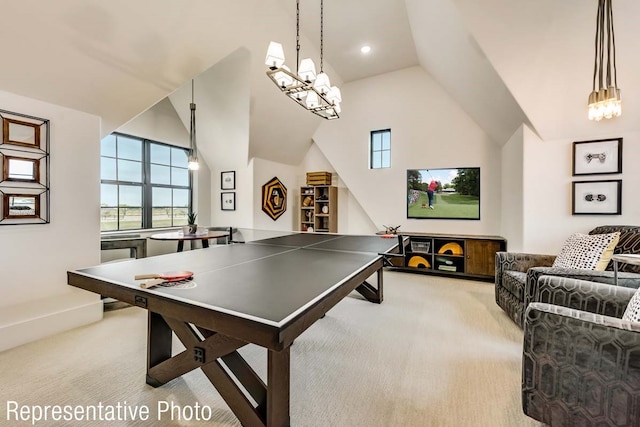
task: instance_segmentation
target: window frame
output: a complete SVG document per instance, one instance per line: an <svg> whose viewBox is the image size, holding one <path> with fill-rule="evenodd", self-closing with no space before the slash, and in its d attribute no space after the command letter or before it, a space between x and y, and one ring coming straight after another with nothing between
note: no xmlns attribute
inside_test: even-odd
<svg viewBox="0 0 640 427"><path fill-rule="evenodd" d="M184 168L171 165L168 165L169 168L176 168L188 170L188 185L160 184L151 182L151 149L152 145L159 145L168 147L171 149L183 150L187 158L190 150L184 147L119 132L112 132L109 136L115 136L116 140L116 150L115 157L111 156L100 155L101 160L105 158L116 160L116 179L103 179L101 170L101 186L104 184L117 186L119 191L119 186L137 186L141 188L141 228L121 228L121 224L119 198L117 202L118 206L102 206L102 189L101 193L100 210L105 207L115 209L117 218L116 228L111 230L102 230L102 217L100 221L101 225L101 233L131 231L155 230L165 228L172 228L182 226L183 224L174 225L174 217L172 212L171 216L171 225L153 226L153 211L154 207L152 198L153 188L168 188L172 190L178 189L188 191L188 212L191 212L193 207L193 173L185 164ZM141 161L118 157L117 146L118 136L119 137L141 141ZM132 181L119 180L117 174L118 160L135 161L141 163L141 182Z"/></svg>
<svg viewBox="0 0 640 427"><path fill-rule="evenodd" d="M391 168L391 129L389 128L387 129L382 129L378 130L370 131L369 146L369 169L382 169ZM381 139L381 145L379 150L374 149L374 138L378 136L379 134ZM388 134L389 140L389 146L387 149L383 148L382 140L383 140L385 134ZM384 164L383 159L384 159L383 154L388 151L388 164ZM374 166L374 160L378 157L380 166Z"/></svg>

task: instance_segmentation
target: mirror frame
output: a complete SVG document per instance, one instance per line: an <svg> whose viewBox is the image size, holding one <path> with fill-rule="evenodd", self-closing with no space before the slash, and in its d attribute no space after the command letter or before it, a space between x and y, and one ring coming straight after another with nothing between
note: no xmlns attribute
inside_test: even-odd
<svg viewBox="0 0 640 427"><path fill-rule="evenodd" d="M4 155L3 158L3 181L31 182L39 183L40 179L40 159L31 159L22 157L8 156ZM31 162L33 166L33 179L19 178L14 178L10 177L10 160L19 160L24 161Z"/></svg>
<svg viewBox="0 0 640 427"><path fill-rule="evenodd" d="M40 137L40 124L37 124L14 119L7 118L3 118L3 143L21 146L29 147L33 147L40 148L41 144ZM10 133L10 124L14 124L28 127L33 128L34 134L34 143L29 143L21 141L12 140Z"/></svg>
<svg viewBox="0 0 640 427"><path fill-rule="evenodd" d="M9 219L32 218L40 218L40 195L26 194L5 194L3 197L3 213L4 219ZM14 197L34 198L34 214L30 215L11 215L9 205L10 207L10 198Z"/></svg>

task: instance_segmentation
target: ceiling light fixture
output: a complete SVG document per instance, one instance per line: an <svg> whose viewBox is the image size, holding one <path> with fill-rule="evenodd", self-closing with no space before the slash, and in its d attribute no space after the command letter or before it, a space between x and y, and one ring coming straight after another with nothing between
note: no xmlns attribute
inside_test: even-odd
<svg viewBox="0 0 640 427"><path fill-rule="evenodd" d="M612 0L598 0L598 6L595 45L595 53L592 91L589 96L588 105L588 119L598 121L604 118L608 119L613 117L617 117L621 115L621 95L620 90L617 86L617 77L615 57L615 41L612 8ZM606 50L606 68L605 67L605 48ZM598 88L596 91L596 79L598 82ZM605 69L607 75L603 76ZM604 76L607 80L603 81Z"/></svg>
<svg viewBox="0 0 640 427"><path fill-rule="evenodd" d="M360 50L362 54L367 54L371 51L371 47L367 45L363 46L362 46Z"/></svg>
<svg viewBox="0 0 640 427"><path fill-rule="evenodd" d="M296 73L291 72L290 68L284 65L285 59L282 44L272 41L268 48L265 63L269 68L266 73L269 77L280 89L284 93L299 105L319 116L329 120L339 118L341 98L341 92L337 86L331 86L329 78L323 70L323 0L320 3L320 18L321 22L320 33L320 73L316 75L315 63L308 57L300 61L300 11L300 0L296 0Z"/></svg>
<svg viewBox="0 0 640 427"><path fill-rule="evenodd" d="M191 113L190 120L190 149L188 159L188 170L198 170L199 166L196 139L196 118L195 113L196 109L196 105L194 102L194 81L192 78L192 100L190 104L190 109Z"/></svg>

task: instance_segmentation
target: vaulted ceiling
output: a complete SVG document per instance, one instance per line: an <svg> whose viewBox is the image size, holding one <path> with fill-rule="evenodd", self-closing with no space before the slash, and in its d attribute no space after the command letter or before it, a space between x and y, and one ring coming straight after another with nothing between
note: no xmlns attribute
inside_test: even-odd
<svg viewBox="0 0 640 427"><path fill-rule="evenodd" d="M575 138L636 130L640 108L635 101L640 94L637 76L640 67L635 22L640 13L640 2L627 1L614 3L619 85L623 94L623 116L605 123L586 121L586 102L591 86L596 0L324 0L324 65L334 83L347 86L349 82L416 65L424 67L498 145L504 143L522 123L526 123L545 140ZM0 34L3 40L0 89L103 117L103 134L108 134L177 90L185 90L191 80L240 48L250 53L250 155L296 165L311 143L311 136L322 120L304 111L281 95L264 74L263 56L271 39L284 44L288 64L295 64L295 27L296 5L295 0L138 0L96 0L22 1L0 0ZM319 60L320 0L300 0L301 54ZM343 99L343 117L348 118L349 99ZM367 56L359 50L365 43L373 48ZM213 102L199 96L198 103Z"/></svg>

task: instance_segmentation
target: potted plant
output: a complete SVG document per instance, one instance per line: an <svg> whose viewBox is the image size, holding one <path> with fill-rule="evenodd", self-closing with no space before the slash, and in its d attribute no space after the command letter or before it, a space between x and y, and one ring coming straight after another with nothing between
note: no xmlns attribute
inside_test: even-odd
<svg viewBox="0 0 640 427"><path fill-rule="evenodd" d="M196 217L197 219L197 213L191 212L188 215L187 220L188 222L189 234L196 234L197 230Z"/></svg>

